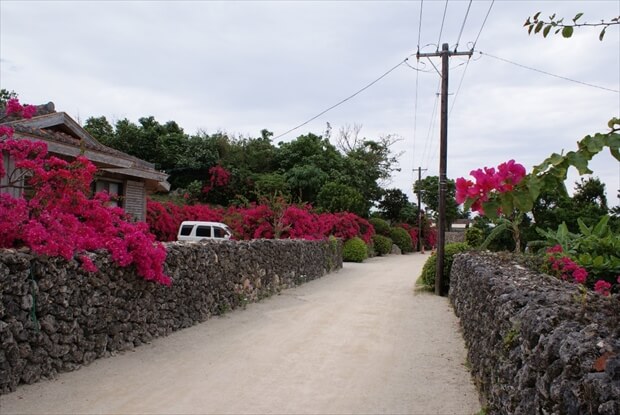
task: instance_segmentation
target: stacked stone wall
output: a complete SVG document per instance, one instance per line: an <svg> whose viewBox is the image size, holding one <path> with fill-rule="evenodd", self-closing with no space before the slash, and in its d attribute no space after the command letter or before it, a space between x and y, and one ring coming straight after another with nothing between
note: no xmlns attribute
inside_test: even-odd
<svg viewBox="0 0 620 415"><path fill-rule="evenodd" d="M490 414L595 414L616 415L620 413L620 299L618 295L606 297L590 292L581 292L577 286L550 276L532 271L520 264L510 255L468 252L456 256L451 270L450 299L460 320L468 350L468 357L472 372Z"/></svg>
<svg viewBox="0 0 620 415"><path fill-rule="evenodd" d="M170 287L148 282L137 276L131 268L121 268L114 265L106 254L99 253L91 256L100 271L92 275L81 270L77 262L54 258L45 259L15 250L0 250L0 394L14 391L19 383L32 383L44 378L53 378L58 372L72 371L97 359L147 343L153 339L193 325L208 318L262 299L289 287L298 285L342 267L342 245L340 241L256 240L252 241L209 241L198 243L167 243L166 273L174 280Z"/></svg>

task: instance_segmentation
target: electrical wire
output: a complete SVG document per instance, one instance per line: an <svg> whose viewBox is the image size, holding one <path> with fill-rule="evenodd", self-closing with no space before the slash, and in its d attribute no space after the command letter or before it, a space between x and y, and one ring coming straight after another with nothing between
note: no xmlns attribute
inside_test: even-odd
<svg viewBox="0 0 620 415"><path fill-rule="evenodd" d="M466 65L464 69L458 86L450 107L449 114L450 116L454 107L464 79L468 67L470 62L469 58L466 63Z"/></svg>
<svg viewBox="0 0 620 415"><path fill-rule="evenodd" d="M427 151L429 148L429 143L431 139L432 134L434 130L434 126L436 122L436 116L439 100L440 95L439 93L441 85L441 78L437 85L437 90L435 94L435 100L434 105L431 116L428 130L423 152L422 153L422 157L421 161L425 161L427 153L430 155L430 150L428 153ZM428 160L426 166L428 168Z"/></svg>
<svg viewBox="0 0 620 415"><path fill-rule="evenodd" d="M417 127L417 122L418 100L418 96L419 74L420 70L416 72L415 89L414 110L413 131L412 159L412 167L415 168L416 149ZM414 178L413 173L413 169L411 178L413 183Z"/></svg>
<svg viewBox="0 0 620 415"><path fill-rule="evenodd" d="M538 69L521 64L499 57L490 54L482 51L477 51L481 55L488 56L495 59L526 69L540 73L557 78L572 82L579 84L612 92L620 94L620 91L593 84L588 83L581 81L558 75Z"/></svg>
<svg viewBox="0 0 620 415"><path fill-rule="evenodd" d="M450 116L454 107L466 74L469 64L471 60L471 54L468 58L467 63L465 67L460 80L454 97L449 111ZM472 45L470 49L473 52L479 39L485 25L489 16L495 1L496 0L492 0L486 14L475 40Z"/></svg>
<svg viewBox="0 0 620 415"><path fill-rule="evenodd" d="M417 71L418 72L423 72L428 73L433 71L431 70L426 70L417 68L408 63L408 57L404 62L406 66L407 66L413 70ZM423 64L425 63L421 62L419 62Z"/></svg>
<svg viewBox="0 0 620 415"><path fill-rule="evenodd" d="M353 94L335 104L328 108L306 121L294 127L279 135L274 137L273 140L277 139L286 135L304 126L328 112L333 109L348 101L378 82L399 67L405 63L408 58L406 58L390 69L382 75L376 79Z"/></svg>
<svg viewBox="0 0 620 415"><path fill-rule="evenodd" d="M421 28L422 26L423 4L424 0L421 0L420 6L419 25L418 34L417 49L418 54L420 50Z"/></svg>
<svg viewBox="0 0 620 415"><path fill-rule="evenodd" d="M457 40L454 51L456 52L457 49L468 17L468 16L472 3L473 0L470 0L467 8L466 12Z"/></svg>
<svg viewBox="0 0 620 415"><path fill-rule="evenodd" d="M472 51L474 50L479 39L483 29L485 25L490 13L495 1L496 0L492 0L486 15L484 19L480 29L471 49Z"/></svg>
<svg viewBox="0 0 620 415"><path fill-rule="evenodd" d="M439 34L437 45L437 51L439 50L439 46L441 43L441 38L443 30L445 20L448 4L448 0L446 0L446 1L443 14L442 21Z"/></svg>

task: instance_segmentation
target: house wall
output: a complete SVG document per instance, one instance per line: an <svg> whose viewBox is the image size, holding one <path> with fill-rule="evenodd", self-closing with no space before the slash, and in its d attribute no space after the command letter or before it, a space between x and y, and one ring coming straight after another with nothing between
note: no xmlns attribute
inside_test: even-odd
<svg viewBox="0 0 620 415"><path fill-rule="evenodd" d="M146 221L146 190L143 182L127 180L124 187L125 188L124 201L123 205L126 212L130 213L132 215L139 221Z"/></svg>
<svg viewBox="0 0 620 415"><path fill-rule="evenodd" d="M5 176L0 177L0 193L7 193L14 197L18 197L21 195L22 191L19 187L6 187L9 183L9 176L14 173L15 167L14 161L10 158L8 153L2 152L0 155L2 156L4 168L6 172Z"/></svg>
<svg viewBox="0 0 620 415"><path fill-rule="evenodd" d="M14 391L19 383L34 383L43 378L53 378L57 373L75 370L95 360L148 343L153 339L196 324L209 318L277 293L284 289L310 281L342 267L342 242L337 240L314 241L292 240L212 241L198 243L168 243L165 273L173 279L169 287L146 281L135 274L132 268L121 268L112 263L107 255L100 253L90 256L100 271L91 275L82 271L76 261L67 261L61 258L40 258L18 250L0 250L0 394Z"/></svg>

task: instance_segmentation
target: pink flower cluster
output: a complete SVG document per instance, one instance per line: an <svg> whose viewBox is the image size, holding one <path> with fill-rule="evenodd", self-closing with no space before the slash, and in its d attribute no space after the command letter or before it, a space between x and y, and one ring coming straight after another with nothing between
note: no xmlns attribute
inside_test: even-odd
<svg viewBox="0 0 620 415"><path fill-rule="evenodd" d="M35 106L30 105L26 105L22 106L19 102L19 100L15 98L12 98L7 101L5 112L5 116L16 115L28 119L33 117L36 113L37 110Z"/></svg>
<svg viewBox="0 0 620 415"><path fill-rule="evenodd" d="M14 197L6 193L0 194L0 248L28 246L35 253L51 256L60 256L68 260L77 257L85 271L94 272L98 269L85 252L106 249L119 266L134 266L138 275L146 279L168 285L172 280L162 272L167 251L160 243L155 242L155 236L149 233L146 223L133 223L121 208L108 207L109 195L100 192L91 198L91 184L97 168L82 155L71 162L48 156L45 143L25 140L14 140L10 138L0 142L0 153L5 152L14 160L17 168L28 173L29 178L27 183L34 191L33 197L28 200ZM1 178L7 173L2 171Z"/></svg>
<svg viewBox="0 0 620 415"><path fill-rule="evenodd" d="M210 176L209 183L202 189L203 193L207 194L216 187L223 187L229 184L231 173L220 165L217 165L210 168L209 171Z"/></svg>
<svg viewBox="0 0 620 415"><path fill-rule="evenodd" d="M181 222L185 220L199 220L224 222L231 228L236 239L243 240L262 238L273 239L278 232L280 238L315 240L325 238L332 235L346 240L358 236L368 243L374 233L374 229L368 221L352 213L347 212L333 213L315 213L310 206L290 205L281 200L272 205L264 203L241 207L216 208L205 205L193 205L179 206L168 202L164 203L148 200L147 205L147 219L151 232L157 236L160 241L171 241L175 240Z"/></svg>
<svg viewBox="0 0 620 415"><path fill-rule="evenodd" d="M611 292L612 285L610 283L603 280L598 280L595 284L594 286L594 290L598 293L604 296L609 296ZM619 276L618 281L620 284L620 278Z"/></svg>
<svg viewBox="0 0 620 415"><path fill-rule="evenodd" d="M512 191L516 185L522 181L526 174L526 170L521 164L517 163L513 160L509 160L508 162L500 164L496 169L492 167L490 168L479 169L471 171L469 174L475 178L476 182L462 178L456 179L456 200L459 205L469 199L474 200L471 207L473 211L484 213L482 203L488 201L490 196L495 193L504 193Z"/></svg>
<svg viewBox="0 0 620 415"><path fill-rule="evenodd" d="M547 261L550 272L564 280L568 280L572 277L573 282L580 284L585 284L588 274L588 272L577 264L567 256L563 254L563 248L559 245L554 246L554 247L547 249Z"/></svg>

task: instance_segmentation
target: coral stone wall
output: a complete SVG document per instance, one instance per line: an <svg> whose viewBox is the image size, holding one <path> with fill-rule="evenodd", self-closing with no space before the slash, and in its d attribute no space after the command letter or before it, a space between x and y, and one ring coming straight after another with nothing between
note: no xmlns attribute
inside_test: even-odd
<svg viewBox="0 0 620 415"><path fill-rule="evenodd" d="M450 299L460 319L468 349L468 356L473 375L491 414L595 414L616 415L620 413L620 300L619 296L603 297L591 292L584 294L574 285L549 276L531 271L515 262L510 255L470 252L456 255L451 272Z"/></svg>
<svg viewBox="0 0 620 415"><path fill-rule="evenodd" d="M445 239L446 243L454 243L465 242L465 231L449 231L445 232Z"/></svg>
<svg viewBox="0 0 620 415"><path fill-rule="evenodd" d="M116 267L105 254L96 254L92 259L101 271L90 275L79 269L75 261L68 262L59 258L46 259L13 250L0 250L0 394L14 391L19 383L32 383L61 372L74 370L99 358L137 346L227 311L271 295L282 290L322 276L328 272L342 267L342 245L340 241L256 240L252 241L210 241L198 243L172 243L167 245L166 273L173 278L173 286L167 287L143 280L130 269Z"/></svg>

